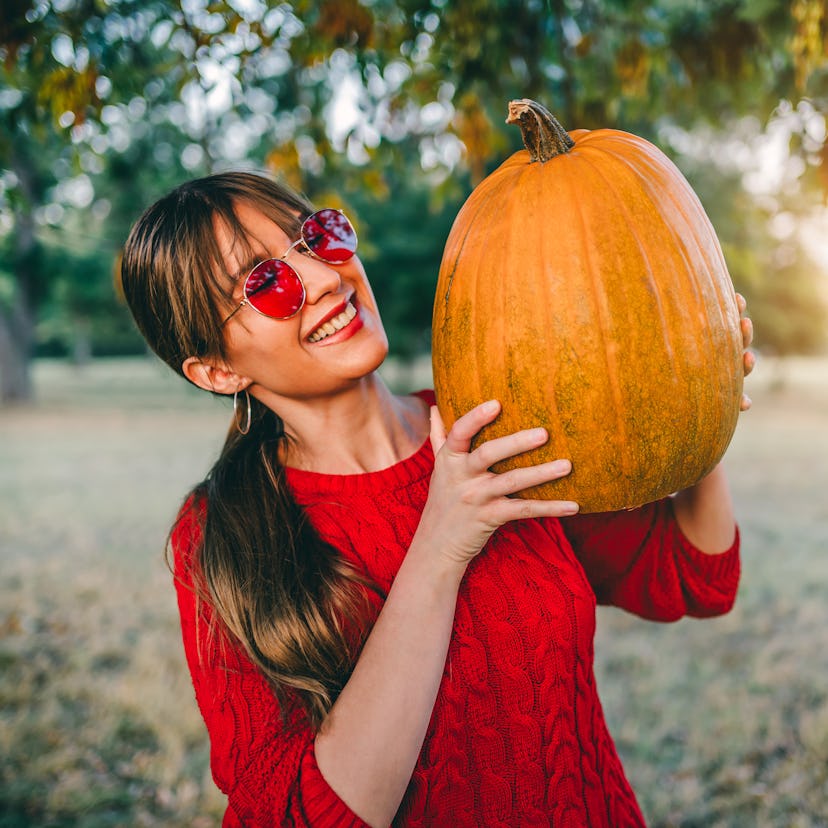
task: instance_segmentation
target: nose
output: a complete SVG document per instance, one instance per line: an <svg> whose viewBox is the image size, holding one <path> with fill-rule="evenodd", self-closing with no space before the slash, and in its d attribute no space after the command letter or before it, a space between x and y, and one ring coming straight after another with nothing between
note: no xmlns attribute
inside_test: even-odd
<svg viewBox="0 0 828 828"><path fill-rule="evenodd" d="M288 253L287 259L292 267L298 272L305 287L307 304L314 304L326 295L339 292L342 282L341 277L336 267L306 254L302 255L298 250Z"/></svg>

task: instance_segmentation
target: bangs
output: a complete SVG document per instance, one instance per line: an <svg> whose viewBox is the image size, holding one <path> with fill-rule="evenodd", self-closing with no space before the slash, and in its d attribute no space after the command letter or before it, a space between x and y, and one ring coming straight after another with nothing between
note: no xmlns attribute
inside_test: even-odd
<svg viewBox="0 0 828 828"><path fill-rule="evenodd" d="M236 260L244 263L257 258L256 250L261 248L261 242L246 229L239 219L236 210L237 204L244 203L254 208L276 224L290 237L298 236L302 222L313 210L305 203L286 204L272 193L249 187L227 188L187 200L186 207L182 212L177 241L180 252L187 251L188 272L183 274L179 290L183 291L181 309L189 308L192 315L189 328L204 331L197 344L199 356L214 355L227 358L221 324L234 307L235 274L228 272L225 253L218 242L216 228L220 225L227 231Z"/></svg>
<svg viewBox="0 0 828 828"><path fill-rule="evenodd" d="M282 205L275 205L269 202L260 203L245 196L234 201L214 205L213 225L223 225L230 238L230 247L238 262L247 263L252 267L268 255L261 252L262 241L251 235L240 221L235 209L235 203L242 202L254 208L284 231L291 240L299 236L302 223L312 210L303 210L298 214L286 211ZM207 243L201 248L197 266L205 283L209 283L216 296L221 296L230 311L234 304L233 296L237 280L245 277L246 273L230 273L214 232Z"/></svg>

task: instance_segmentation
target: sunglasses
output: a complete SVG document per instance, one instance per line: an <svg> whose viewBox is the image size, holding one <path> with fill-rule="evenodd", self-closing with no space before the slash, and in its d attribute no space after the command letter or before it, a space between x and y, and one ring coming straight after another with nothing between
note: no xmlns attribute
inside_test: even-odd
<svg viewBox="0 0 828 828"><path fill-rule="evenodd" d="M345 263L352 258L357 248L357 236L353 225L341 211L331 208L323 208L309 215L302 223L299 237L280 257L267 259L256 265L246 277L243 289L244 300L221 322L222 327L244 306L248 305L258 312L273 319L286 320L296 315L305 304L306 292L299 273L284 260L297 245L303 245L309 255L325 263L337 265Z"/></svg>

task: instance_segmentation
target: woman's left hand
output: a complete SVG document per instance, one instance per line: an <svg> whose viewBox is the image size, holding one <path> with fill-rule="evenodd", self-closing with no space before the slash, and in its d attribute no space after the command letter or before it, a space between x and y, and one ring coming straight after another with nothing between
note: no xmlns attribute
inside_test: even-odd
<svg viewBox="0 0 828 828"><path fill-rule="evenodd" d="M756 358L754 353L750 348L753 337L753 325L751 319L746 313L747 304L745 298L740 294L736 292L736 300L740 315L740 324L743 342L743 356L744 376L749 375L754 368L756 363ZM740 405L740 411L747 411L751 406L752 402L750 398L747 394L743 393Z"/></svg>

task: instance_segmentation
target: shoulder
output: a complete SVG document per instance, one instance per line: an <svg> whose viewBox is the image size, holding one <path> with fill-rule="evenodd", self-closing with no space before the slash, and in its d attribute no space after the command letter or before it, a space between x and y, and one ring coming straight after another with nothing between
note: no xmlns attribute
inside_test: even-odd
<svg viewBox="0 0 828 828"><path fill-rule="evenodd" d="M417 391L413 392L412 396L419 398L424 401L429 405L436 405L436 397L434 391L431 389L424 389Z"/></svg>

